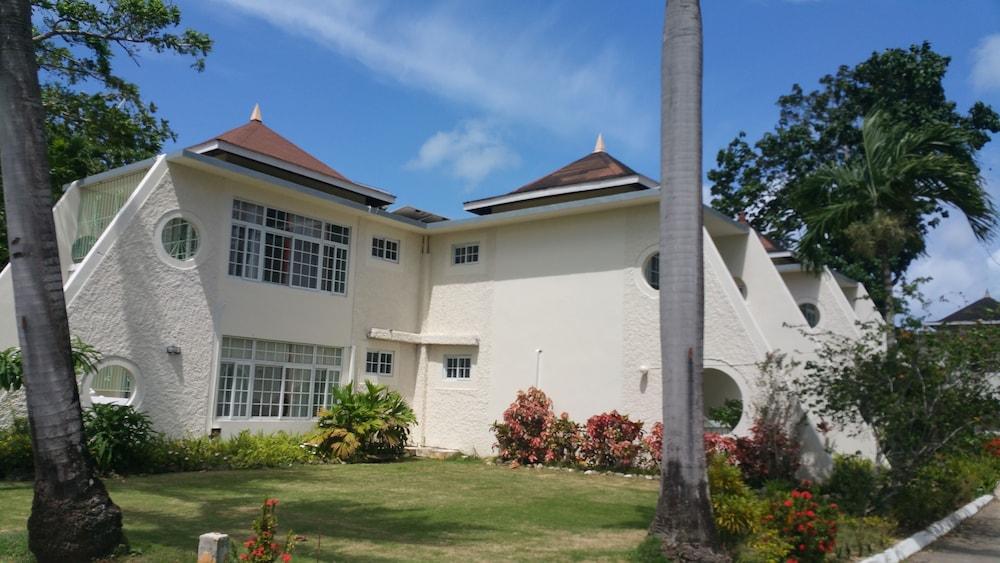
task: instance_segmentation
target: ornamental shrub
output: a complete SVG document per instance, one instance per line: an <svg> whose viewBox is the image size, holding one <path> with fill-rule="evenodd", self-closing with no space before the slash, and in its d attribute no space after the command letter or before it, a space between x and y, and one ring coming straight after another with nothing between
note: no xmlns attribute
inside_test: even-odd
<svg viewBox="0 0 1000 563"><path fill-rule="evenodd" d="M0 479L29 479L33 477L33 455L27 418L15 418L11 426L4 428L0 428Z"/></svg>
<svg viewBox="0 0 1000 563"><path fill-rule="evenodd" d="M706 432L703 437L704 449L707 457L711 458L713 456L719 455L732 460L737 448L737 439L731 436L726 436L711 432Z"/></svg>
<svg viewBox="0 0 1000 563"><path fill-rule="evenodd" d="M862 516L869 512L879 494L880 480L879 475L873 462L859 456L834 455L834 468L829 478L823 486L823 492L835 500L845 513L856 516Z"/></svg>
<svg viewBox="0 0 1000 563"><path fill-rule="evenodd" d="M228 438L211 438L207 436L178 438L158 438L151 449L145 472L168 472L287 467L297 464L321 463L321 458L302 446L303 439L302 435L290 434L281 431L269 434L253 434L245 430Z"/></svg>
<svg viewBox="0 0 1000 563"><path fill-rule="evenodd" d="M586 431L580 453L581 458L589 467L624 470L636 466L642 446L642 421L630 421L628 417L614 410L609 413L604 413L590 417L587 422Z"/></svg>
<svg viewBox="0 0 1000 563"><path fill-rule="evenodd" d="M503 423L495 422L490 426L496 437L500 459L520 464L531 463L540 463L548 459L550 451L550 431L556 419L552 408L552 402L542 390L532 387L525 391L519 391L515 400L503 413Z"/></svg>
<svg viewBox="0 0 1000 563"><path fill-rule="evenodd" d="M122 474L143 471L148 464L147 459L156 439L150 418L145 414L130 406L110 404L95 404L83 411L83 420L88 448L99 471L103 473L113 472Z"/></svg>
<svg viewBox="0 0 1000 563"><path fill-rule="evenodd" d="M659 470L662 459L663 435L663 426L662 422L655 422L649 433L642 438L642 444L643 462L646 467L650 469Z"/></svg>
<svg viewBox="0 0 1000 563"><path fill-rule="evenodd" d="M751 535L760 531L767 511L767 503L761 500L746 484L739 469L731 464L724 455L716 454L708 459L708 475L710 496L715 524L725 545L732 547Z"/></svg>
<svg viewBox="0 0 1000 563"><path fill-rule="evenodd" d="M316 429L304 443L321 456L331 456L344 462L396 460L404 454L410 426L417 423L415 414L398 392L366 380L364 389L354 390L351 384L335 388L333 392L334 404L327 410L320 411Z"/></svg>
<svg viewBox="0 0 1000 563"><path fill-rule="evenodd" d="M989 455L1000 458L1000 437L995 437L985 441L983 447L985 452Z"/></svg>
<svg viewBox="0 0 1000 563"><path fill-rule="evenodd" d="M577 453L582 442L582 426L570 419L567 413L563 412L559 418L552 418L547 431L547 449L544 459L546 463L554 463L562 465L574 465L578 462Z"/></svg>
<svg viewBox="0 0 1000 563"><path fill-rule="evenodd" d="M756 487L769 480L779 479L793 482L800 463L798 443L784 429L782 425L758 418L752 428L750 436L737 438L734 456L749 484Z"/></svg>
<svg viewBox="0 0 1000 563"><path fill-rule="evenodd" d="M899 486L890 500L892 513L904 529L918 529L943 517L980 495L991 492L1000 477L1000 465L994 457L982 455L976 456L953 454L946 456L940 456L920 469L913 478Z"/></svg>
<svg viewBox="0 0 1000 563"><path fill-rule="evenodd" d="M807 483L795 489L782 501L775 503L770 514L765 517L766 521L774 524L783 538L791 543L792 548L784 560L789 563L808 563L824 561L828 554L834 553L836 548L838 509L836 504L826 502L814 495Z"/></svg>
<svg viewBox="0 0 1000 563"><path fill-rule="evenodd" d="M287 563L292 560L291 552L294 548L294 538L292 532L289 532L283 544L278 543L276 535L278 521L275 513L278 500L271 498L263 502L260 516L253 521L252 528L254 533L242 544L246 552L239 554L239 560L251 563L273 563L279 560L283 563Z"/></svg>

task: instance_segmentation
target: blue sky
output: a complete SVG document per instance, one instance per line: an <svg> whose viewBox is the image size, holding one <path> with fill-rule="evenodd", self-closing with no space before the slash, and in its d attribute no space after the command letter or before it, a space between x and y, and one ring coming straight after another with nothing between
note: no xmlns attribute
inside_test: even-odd
<svg viewBox="0 0 1000 563"><path fill-rule="evenodd" d="M454 217L462 216L461 201L507 192L590 152L598 132L604 133L609 152L644 174L658 177L659 50L664 2L654 0L515 2L460 0L413 2L370 0L213 0L181 2L185 25L210 33L216 43L203 74L187 69L188 61L168 55L145 55L137 66L123 59L117 64L170 121L180 138L168 150L194 144L245 122L255 102L261 103L265 123L354 180L397 193L400 202ZM945 89L963 111L980 99L1000 110L1000 3L996 0L704 0L705 56L704 109L705 170L714 164L715 153L743 129L754 139L777 122L776 99L797 82L812 90L820 76L859 62L875 51L930 40L937 51L953 57ZM952 304L934 306L935 314L980 297L987 288L1000 296L1000 244L978 245L960 218L947 220L932 236L929 256L915 265L911 274L936 278L925 289L932 297L946 296ZM992 195L1000 202L1000 142L997 138L980 156Z"/></svg>

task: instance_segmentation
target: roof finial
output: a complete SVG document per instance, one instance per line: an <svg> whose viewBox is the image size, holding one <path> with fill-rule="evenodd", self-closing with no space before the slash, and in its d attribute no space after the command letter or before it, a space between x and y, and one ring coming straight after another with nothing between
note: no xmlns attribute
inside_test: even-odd
<svg viewBox="0 0 1000 563"><path fill-rule="evenodd" d="M254 108L250 117L250 121L262 122L262 117L260 108L259 104L255 104Z"/></svg>
<svg viewBox="0 0 1000 563"><path fill-rule="evenodd" d="M603 135L599 133L596 140L595 147L593 153L601 152L605 152L605 144L603 139Z"/></svg>
<svg viewBox="0 0 1000 563"><path fill-rule="evenodd" d="M991 296L988 287L985 292L985 298L991 298Z"/></svg>

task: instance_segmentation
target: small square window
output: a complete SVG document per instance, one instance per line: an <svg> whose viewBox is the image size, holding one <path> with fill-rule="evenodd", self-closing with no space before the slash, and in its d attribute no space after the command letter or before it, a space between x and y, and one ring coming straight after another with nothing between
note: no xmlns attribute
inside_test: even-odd
<svg viewBox="0 0 1000 563"><path fill-rule="evenodd" d="M453 246L453 265L474 264L479 262L479 243L469 243Z"/></svg>
<svg viewBox="0 0 1000 563"><path fill-rule="evenodd" d="M371 254L373 257L393 262L398 262L399 241L381 237L373 237L372 241Z"/></svg>
<svg viewBox="0 0 1000 563"><path fill-rule="evenodd" d="M366 355L365 370L366 374L382 376L392 376L393 358L393 352L381 351L367 351Z"/></svg>
<svg viewBox="0 0 1000 563"><path fill-rule="evenodd" d="M445 379L470 379L471 375L471 356L447 356L445 359Z"/></svg>

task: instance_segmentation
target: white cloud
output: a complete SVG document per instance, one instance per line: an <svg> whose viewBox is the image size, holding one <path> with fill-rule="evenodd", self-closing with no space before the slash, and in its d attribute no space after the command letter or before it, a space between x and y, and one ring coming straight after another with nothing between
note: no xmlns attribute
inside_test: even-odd
<svg viewBox="0 0 1000 563"><path fill-rule="evenodd" d="M1000 90L1000 33L985 36L973 52L973 65L971 79L973 86L979 91L992 90Z"/></svg>
<svg viewBox="0 0 1000 563"><path fill-rule="evenodd" d="M387 3L375 0L282 0L220 0L244 12L263 19L285 31L318 42L343 56L359 61L375 74L458 102L472 105L489 115L513 119L541 127L564 136L590 135L599 131L636 146L655 141L656 114L648 115L638 109L645 106L637 101L634 80L628 80L630 61L617 55L614 48L588 38L586 44L562 28L563 20L541 8L531 22L509 22L486 21L465 3Z"/></svg>
<svg viewBox="0 0 1000 563"><path fill-rule="evenodd" d="M494 171L514 166L520 163L519 156L505 144L497 127L487 120L470 120L460 123L450 131L439 131L426 140L421 147L417 156L406 165L410 168L428 170L442 167L452 176L465 182L467 190L475 187L481 180Z"/></svg>

